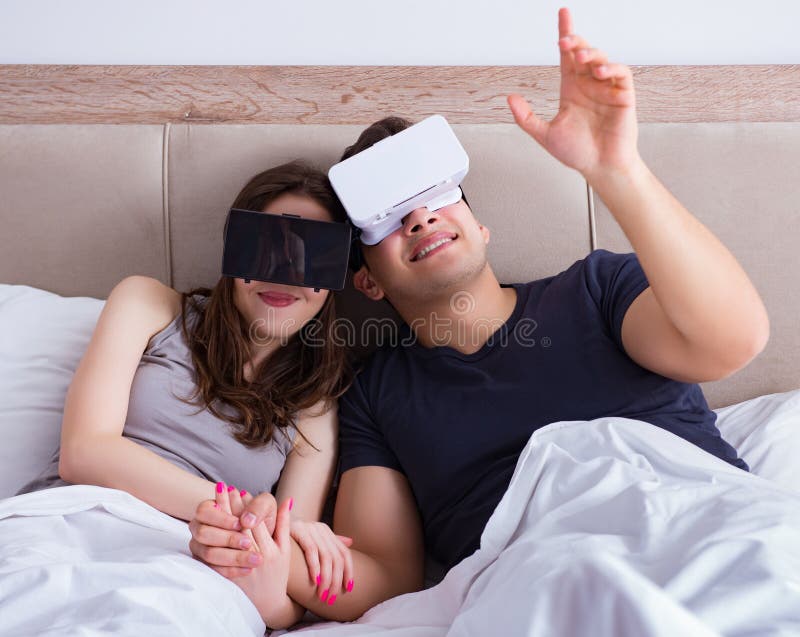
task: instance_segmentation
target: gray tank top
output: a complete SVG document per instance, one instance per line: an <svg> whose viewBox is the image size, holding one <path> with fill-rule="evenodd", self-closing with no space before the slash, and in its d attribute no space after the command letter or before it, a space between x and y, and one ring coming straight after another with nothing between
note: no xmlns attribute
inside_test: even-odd
<svg viewBox="0 0 800 637"><path fill-rule="evenodd" d="M151 338L134 375L123 435L187 471L213 482L222 481L255 494L272 490L279 477L287 456L291 450L296 430L292 427L286 431L277 429L268 445L249 449L234 438L229 423L216 417L207 409L183 402L175 396L188 398L195 389L194 368L187 342L183 336L180 313L168 326ZM23 493L69 484L58 476L58 450L45 470L18 492ZM191 328L197 320L196 311L187 307L187 327ZM223 404L217 409L224 414L233 414L233 408ZM198 295L196 299L203 305L206 300Z"/></svg>

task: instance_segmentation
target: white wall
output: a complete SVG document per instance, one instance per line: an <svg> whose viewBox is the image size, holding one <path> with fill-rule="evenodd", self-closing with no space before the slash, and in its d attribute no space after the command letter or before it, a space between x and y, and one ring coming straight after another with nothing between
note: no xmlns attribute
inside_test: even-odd
<svg viewBox="0 0 800 637"><path fill-rule="evenodd" d="M574 17L575 31L609 54L612 61L630 64L775 64L800 63L800 0L777 0L517 0L331 0L0 0L0 63L117 64L231 64L476 65L557 64L557 10L566 3Z"/></svg>

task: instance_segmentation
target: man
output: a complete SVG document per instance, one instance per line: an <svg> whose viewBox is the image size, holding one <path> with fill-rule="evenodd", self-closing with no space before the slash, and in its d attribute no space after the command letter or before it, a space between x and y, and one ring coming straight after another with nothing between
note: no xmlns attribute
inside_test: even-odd
<svg viewBox="0 0 800 637"><path fill-rule="evenodd" d="M378 350L339 405L342 472L334 520L335 532L353 538L352 555L356 586L331 605L320 600L298 547L293 546L287 596L319 615L349 621L386 598L422 587L423 547L449 568L477 550L481 532L508 485L519 455L534 430L553 421L618 416L640 419L665 428L741 468L747 468L717 430L697 382L723 378L743 367L765 347L769 331L768 315L757 292L731 253L663 187L638 156L634 90L629 67L608 63L606 55L573 33L569 10L559 10L561 78L560 113L548 124L533 114L522 96L508 97L516 123L563 164L579 171L608 207L634 247L635 255L616 255L599 249L557 276L523 285L500 286L485 258L490 231L478 222L464 200L433 212L421 207L405 216L402 227L375 246L362 246L363 263L354 276L354 285L372 300L387 298L402 317L416 344ZM192 552L230 576L247 564L240 550L221 551L198 541L210 525L234 530L237 521L201 505L193 525ZM401 120L388 119L371 126L345 154L346 158L405 126ZM268 494L252 500L247 509L255 516L244 527L275 516L275 503ZM522 341L519 327L526 319L547 342ZM236 546L237 533L220 534L215 546ZM458 326L442 336L441 325Z"/></svg>

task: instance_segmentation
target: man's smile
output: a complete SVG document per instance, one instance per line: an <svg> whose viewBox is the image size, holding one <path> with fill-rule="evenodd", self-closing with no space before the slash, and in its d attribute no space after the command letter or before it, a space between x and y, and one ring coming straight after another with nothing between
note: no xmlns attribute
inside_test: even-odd
<svg viewBox="0 0 800 637"><path fill-rule="evenodd" d="M458 234L446 232L436 232L419 241L412 251L410 261L415 262L426 258L435 253L443 250L458 238Z"/></svg>

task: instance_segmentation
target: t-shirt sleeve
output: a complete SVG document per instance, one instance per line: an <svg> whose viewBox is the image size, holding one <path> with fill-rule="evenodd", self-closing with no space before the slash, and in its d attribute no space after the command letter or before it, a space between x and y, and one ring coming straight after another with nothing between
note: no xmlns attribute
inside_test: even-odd
<svg viewBox="0 0 800 637"><path fill-rule="evenodd" d="M343 473L350 469L362 466L381 466L402 471L400 464L388 445L374 417L364 386L364 371L356 377L352 385L339 401L340 472Z"/></svg>
<svg viewBox="0 0 800 637"><path fill-rule="evenodd" d="M650 285L635 253L619 254L600 249L592 251L584 260L584 275L588 291L599 311L613 339L620 349L624 349L621 336L622 323L626 312L637 296Z"/></svg>

